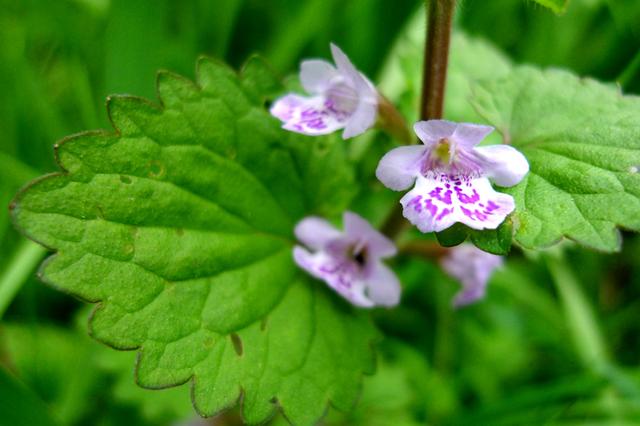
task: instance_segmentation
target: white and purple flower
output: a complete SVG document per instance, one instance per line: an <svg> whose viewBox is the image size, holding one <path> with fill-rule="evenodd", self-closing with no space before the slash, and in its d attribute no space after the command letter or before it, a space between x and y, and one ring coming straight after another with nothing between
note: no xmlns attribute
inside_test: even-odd
<svg viewBox="0 0 640 426"><path fill-rule="evenodd" d="M375 124L378 108L378 94L373 84L355 68L346 55L336 45L330 44L335 65L323 60L308 60L301 63L300 80L303 87L311 96L307 97L289 93L275 101L270 110L271 114L278 118L284 123L282 127L288 130L309 135L325 135L344 128L343 138L348 139L364 132Z"/></svg>
<svg viewBox="0 0 640 426"><path fill-rule="evenodd" d="M457 293L452 302L455 307L460 307L474 303L485 296L487 284L495 269L501 266L503 262L503 257L482 251L471 244L463 244L449 250L448 254L441 260L441 264L444 270L451 276L459 281L462 285L462 289Z"/></svg>
<svg viewBox="0 0 640 426"><path fill-rule="evenodd" d="M398 304L401 290L399 281L394 272L383 263L381 259L393 256L398 252L392 241L377 231L365 220L355 213L345 212L343 218L344 232L340 231L324 219L317 217L308 217L299 222L295 229L295 235L307 248L296 246L293 253L295 262L311 275L324 281L339 294L353 304L360 307L391 306Z"/></svg>
<svg viewBox="0 0 640 426"><path fill-rule="evenodd" d="M415 182L415 187L401 199L404 216L422 232L440 232L458 221L474 229L496 229L515 208L514 199L509 195L497 192L492 188L489 178L502 187L513 186L522 180L529 170L528 162L520 152L508 145L475 146L494 129L490 126L453 122L442 120L432 120L417 122L413 128L424 145L398 147L387 153L380 161L375 174L387 188L399 191L407 189Z"/></svg>

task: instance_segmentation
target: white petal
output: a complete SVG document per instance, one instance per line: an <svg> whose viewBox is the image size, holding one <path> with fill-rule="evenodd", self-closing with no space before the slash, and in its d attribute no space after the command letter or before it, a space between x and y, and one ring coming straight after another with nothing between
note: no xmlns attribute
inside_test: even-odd
<svg viewBox="0 0 640 426"><path fill-rule="evenodd" d="M400 300L401 290L400 282L394 272L384 264L377 262L369 275L366 279L367 294L369 298L374 304L384 306L394 306L398 304Z"/></svg>
<svg viewBox="0 0 640 426"><path fill-rule="evenodd" d="M495 129L491 126L466 123L459 123L456 128L451 138L458 145L463 148L469 148L473 147L479 143L489 134Z"/></svg>
<svg viewBox="0 0 640 426"><path fill-rule="evenodd" d="M365 283L361 278L360 273L350 267L355 265L345 264L343 259L338 259L322 251L313 254L299 246L295 246L293 253L295 262L303 269L313 276L324 281L330 287L339 294L353 304L360 307L371 307L375 304L369 299L365 293L366 288Z"/></svg>
<svg viewBox="0 0 640 426"><path fill-rule="evenodd" d="M374 126L377 118L378 111L377 102L372 102L366 99L360 99L357 107L353 114L349 119L343 133L343 139L347 139L359 135Z"/></svg>
<svg viewBox="0 0 640 426"><path fill-rule="evenodd" d="M501 186L508 187L515 185L520 182L529 171L529 165L527 160L523 154L511 146L510 145L494 145L475 148L476 151L482 159L484 171L487 176L493 179L495 183Z"/></svg>
<svg viewBox="0 0 640 426"><path fill-rule="evenodd" d="M429 145L437 142L444 138L450 138L456 130L457 124L446 120L429 120L427 121L420 121L414 124L414 130L416 134L423 143Z"/></svg>
<svg viewBox="0 0 640 426"><path fill-rule="evenodd" d="M509 195L496 192L487 178L472 178L461 176L450 176L443 174L433 178L421 177L417 179L416 186L401 199L404 216L423 232L438 232L447 228L457 221L475 229L496 229L515 208L514 199Z"/></svg>
<svg viewBox="0 0 640 426"><path fill-rule="evenodd" d="M445 187L445 182L438 179L431 179L420 176L416 181L415 187L404 196L400 201L403 207L403 215L421 231L425 233L432 232L439 232L453 225L456 221L455 208L453 196L453 189Z"/></svg>
<svg viewBox="0 0 640 426"><path fill-rule="evenodd" d="M350 241L361 244L366 247L370 259L376 259L388 257L395 255L397 251L395 244L387 237L371 226L371 224L360 216L352 212L346 211L343 216L344 227L346 236ZM365 247L357 247L360 249Z"/></svg>
<svg viewBox="0 0 640 426"><path fill-rule="evenodd" d="M332 85L339 76L338 72L334 66L328 62L323 60L306 60L301 63L300 72L300 81L304 89L311 94L322 94Z"/></svg>
<svg viewBox="0 0 640 426"><path fill-rule="evenodd" d="M334 227L331 223L319 217L310 216L303 219L296 226L294 232L298 240L308 247L315 250L321 250L330 242L338 238L342 235L340 231Z"/></svg>
<svg viewBox="0 0 640 426"><path fill-rule="evenodd" d="M420 174L421 160L425 152L425 146L415 145L413 146L404 146L393 149L383 156L378 165L376 171L376 176L386 187L397 191L407 189L414 182L416 177Z"/></svg>
<svg viewBox="0 0 640 426"><path fill-rule="evenodd" d="M308 97L304 97L294 94L290 94L276 100L270 110L271 114L283 121L283 128L295 132L310 135L321 135L328 134L340 129L344 128L349 117L347 113L335 109L329 101L322 96Z"/></svg>

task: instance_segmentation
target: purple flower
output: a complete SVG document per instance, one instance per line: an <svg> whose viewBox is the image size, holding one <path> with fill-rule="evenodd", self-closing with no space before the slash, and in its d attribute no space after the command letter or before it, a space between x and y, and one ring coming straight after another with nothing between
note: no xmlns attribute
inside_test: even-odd
<svg viewBox="0 0 640 426"><path fill-rule="evenodd" d="M371 307L378 305L393 306L399 302L400 294L400 285L398 279L392 270L382 263L381 259L394 256L397 250L393 242L371 227L369 223L355 213L345 212L343 218L345 232L341 232L324 219L317 217L308 217L299 222L294 230L298 239L313 252L301 246L296 246L293 253L296 263L313 276L324 281L339 294L356 306Z"/></svg>
<svg viewBox="0 0 640 426"><path fill-rule="evenodd" d="M276 100L270 110L271 114L278 118L284 123L283 128L292 131L309 135L325 135L344 128L343 138L347 139L359 135L374 125L377 116L378 102L378 94L372 83L356 69L345 54L335 45L331 43L331 50L336 67L324 60L308 60L301 63L300 80L303 87L312 96L306 97L295 94L288 94Z"/></svg>
<svg viewBox="0 0 640 426"><path fill-rule="evenodd" d="M453 306L459 307L474 303L485 296L486 288L488 281L495 269L501 266L503 261L502 257L482 251L471 244L462 244L462 245L452 248L446 256L440 261L443 268L448 274L461 282L462 288L456 295L453 300Z"/></svg>
<svg viewBox="0 0 640 426"><path fill-rule="evenodd" d="M507 145L475 146L494 129L490 126L462 123L455 123L443 120L432 120L416 122L414 129L424 145L398 147L387 153L380 161L375 174L385 186L398 191L407 189L415 182L415 187L401 199L404 216L423 232L440 232L458 221L474 229L496 229L515 208L514 199L509 195L497 192L492 188L489 177L498 185L507 187L517 184L528 173L529 167L527 160L519 151Z"/></svg>

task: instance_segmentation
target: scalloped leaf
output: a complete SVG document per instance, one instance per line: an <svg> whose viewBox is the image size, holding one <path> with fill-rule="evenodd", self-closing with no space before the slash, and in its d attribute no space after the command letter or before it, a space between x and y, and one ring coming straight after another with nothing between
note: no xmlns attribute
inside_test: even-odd
<svg viewBox="0 0 640 426"><path fill-rule="evenodd" d="M344 210L355 190L353 172L344 155L344 144L336 138L309 138L283 131L263 106L267 95L278 91L281 85L258 59L249 62L240 76L220 63L204 58L198 63L197 84L166 71L158 75L160 106L136 97L115 96L108 99L108 111L116 133L92 132L71 136L56 144L56 158L64 172L42 177L19 194L12 206L15 223L26 235L57 252L41 267L42 280L88 302L99 302L90 320L90 333L99 340L117 349L139 350L135 379L145 388L163 388L191 381L194 404L198 412L207 417L242 401L242 413L247 423L265 422L279 405L286 417L296 424L312 424L323 415L329 402L343 411L354 405L362 375L373 370L372 341L377 335L367 314L355 311L323 286L301 274L292 262L293 225L306 214L333 215Z"/></svg>
<svg viewBox="0 0 640 426"><path fill-rule="evenodd" d="M516 242L527 248L537 249L547 247L566 237L586 246L605 251L620 250L621 239L618 227L640 232L640 98L635 96L623 96L618 88L588 79L581 79L568 72L557 70L542 71L531 67L520 67L502 79L480 83L476 86L473 101L475 108L502 134L504 141L519 149L529 160L531 171L519 185L501 190L514 196L517 208L512 216Z"/></svg>

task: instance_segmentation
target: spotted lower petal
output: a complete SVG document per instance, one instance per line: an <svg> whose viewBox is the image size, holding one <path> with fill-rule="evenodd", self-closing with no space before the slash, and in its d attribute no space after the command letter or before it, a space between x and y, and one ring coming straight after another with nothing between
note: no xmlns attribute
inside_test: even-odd
<svg viewBox="0 0 640 426"><path fill-rule="evenodd" d="M439 232L451 226L456 222L460 222L474 229L494 229L498 227L515 207L513 198L509 195L496 192L487 178L472 178L468 176L442 174L432 177L418 177L415 187L401 199L404 216L423 232Z"/></svg>
<svg viewBox="0 0 640 426"><path fill-rule="evenodd" d="M366 287L361 273L353 263L332 256L322 250L313 254L302 247L296 245L293 252L295 262L303 269L313 276L323 281L339 294L353 304L362 307L373 307L374 303L365 293Z"/></svg>
<svg viewBox="0 0 640 426"><path fill-rule="evenodd" d="M283 121L283 128L295 132L310 135L321 135L328 134L340 129L344 128L350 116L350 112L340 110L336 107L334 102L322 96L308 97L304 97L294 94L290 94L276 100L270 110L271 114Z"/></svg>

